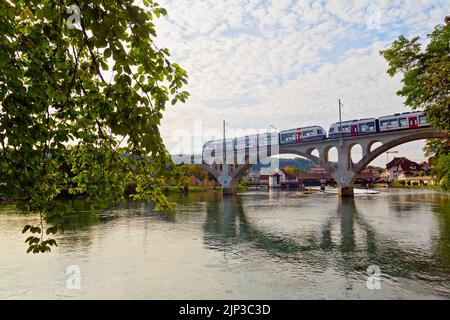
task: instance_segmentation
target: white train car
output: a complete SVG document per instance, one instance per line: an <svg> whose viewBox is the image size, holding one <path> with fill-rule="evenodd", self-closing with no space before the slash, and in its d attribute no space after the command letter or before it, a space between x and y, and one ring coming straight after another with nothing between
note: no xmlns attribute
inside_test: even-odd
<svg viewBox="0 0 450 320"><path fill-rule="evenodd" d="M313 141L318 141L326 139L326 134L325 130L321 127L317 126L308 127L281 131L280 134L280 144L282 145L299 143Z"/></svg>
<svg viewBox="0 0 450 320"><path fill-rule="evenodd" d="M366 135L373 134L377 133L377 124L375 118L370 118L368 119L354 120L342 122L342 124L336 123L331 126L329 130L329 138L332 139L340 138L341 134L340 127L342 128L342 137L346 137Z"/></svg>
<svg viewBox="0 0 450 320"><path fill-rule="evenodd" d="M256 151L258 144L258 136L256 133L255 135L251 135L243 137L236 138L235 141L235 149L237 150L250 149L255 149Z"/></svg>
<svg viewBox="0 0 450 320"><path fill-rule="evenodd" d="M381 117L378 119L379 123L379 128L380 132L398 131L399 130L416 129L422 127L429 127L425 113L418 111L420 112L410 112L388 116Z"/></svg>
<svg viewBox="0 0 450 320"><path fill-rule="evenodd" d="M279 133L277 132L273 132L271 133L259 134L258 137L258 145L261 147L266 147L276 145L280 144L279 143Z"/></svg>
<svg viewBox="0 0 450 320"><path fill-rule="evenodd" d="M205 143L203 147L203 152L211 155L214 156L217 154L221 154L223 153L223 149L224 141L222 140L216 140L214 141L210 141ZM226 139L225 142L226 148L225 146L227 152L234 152L234 139Z"/></svg>

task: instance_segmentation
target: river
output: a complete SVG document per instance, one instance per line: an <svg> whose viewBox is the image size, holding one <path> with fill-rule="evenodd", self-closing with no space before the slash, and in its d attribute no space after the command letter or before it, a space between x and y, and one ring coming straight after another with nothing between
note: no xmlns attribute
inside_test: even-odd
<svg viewBox="0 0 450 320"><path fill-rule="evenodd" d="M155 213L150 204L139 202L128 202L102 213L90 212L82 201L73 201L74 212L65 218L64 232L56 236L59 246L48 254L26 254L25 235L20 234L23 226L37 221L36 215L19 213L12 205L0 206L0 299L271 299L450 299L450 195L429 191L392 190L375 195L358 195L353 199L340 200L333 194L302 195L296 192L244 192L235 197L225 197L213 192L170 195L177 205L172 213Z"/></svg>

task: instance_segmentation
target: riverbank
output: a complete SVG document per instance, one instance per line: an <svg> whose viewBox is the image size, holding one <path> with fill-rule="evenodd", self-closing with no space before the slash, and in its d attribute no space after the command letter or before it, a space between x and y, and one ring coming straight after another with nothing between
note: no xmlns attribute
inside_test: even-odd
<svg viewBox="0 0 450 320"><path fill-rule="evenodd" d="M383 188L402 189L406 189L425 190L430 190L441 191L445 192L445 190L443 190L441 186L437 185L412 185L402 184L397 182L393 182L389 187L385 183L381 184L375 184L374 187L377 188Z"/></svg>
<svg viewBox="0 0 450 320"><path fill-rule="evenodd" d="M198 192L213 192L222 191L223 187L219 186L165 186L160 187L163 193L168 194L175 193ZM76 195L70 194L68 190L63 190L60 195L55 198L58 200L82 200L87 198L84 194L78 194ZM0 204L6 204L17 203L18 201L17 199L13 199L2 196L0 196ZM125 193L125 198L129 199L131 195L135 193L135 185L126 188ZM248 190L248 187L244 185L238 185L237 188L239 190Z"/></svg>
<svg viewBox="0 0 450 320"><path fill-rule="evenodd" d="M166 193L174 193L195 192L199 192L218 191L222 191L223 188L220 186L189 186L185 187L179 186L166 186L160 188ZM248 190L248 187L243 185L238 185L237 188L239 190Z"/></svg>

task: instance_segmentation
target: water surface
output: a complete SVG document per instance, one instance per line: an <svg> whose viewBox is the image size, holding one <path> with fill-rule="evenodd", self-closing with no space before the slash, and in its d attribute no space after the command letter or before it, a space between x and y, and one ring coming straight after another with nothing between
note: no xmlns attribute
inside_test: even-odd
<svg viewBox="0 0 450 320"><path fill-rule="evenodd" d="M36 215L19 213L13 206L0 206L0 299L37 298L54 299L260 299L450 299L450 196L429 191L394 191L374 195L359 195L352 199L340 200L333 194L306 196L293 192L245 192L236 197L224 197L214 192L173 195L171 199L179 203L172 214L155 213L149 203L129 202L101 214L87 210L82 202L73 202L76 213L67 217L64 225L65 231L57 237L59 247L48 254L26 254L25 237L20 233L25 224L38 221ZM369 290L367 286L367 267L377 265L381 271L381 290ZM67 267L79 266L81 274L80 290L67 288Z"/></svg>

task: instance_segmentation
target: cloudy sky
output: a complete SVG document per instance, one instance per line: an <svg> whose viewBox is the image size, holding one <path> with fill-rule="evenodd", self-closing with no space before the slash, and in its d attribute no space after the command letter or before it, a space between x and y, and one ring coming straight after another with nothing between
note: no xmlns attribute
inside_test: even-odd
<svg viewBox="0 0 450 320"><path fill-rule="evenodd" d="M401 34L409 37L420 34L426 42L426 35L450 13L450 2L438 0L371 1L363 0L355 1L264 0L159 0L160 4L168 10L168 16L158 21L157 26L159 45L167 47L171 50L172 59L186 69L189 75L189 85L187 89L192 95L187 103L169 107L165 114L161 130L168 149L175 152L180 143L176 136L192 137L198 144L220 134L223 120L227 121L227 131L229 135L247 129L254 132L267 129L272 125L280 129L286 129L318 124L328 130L330 124L338 121L338 98L343 100L343 119L372 117L408 111L403 102L395 93L401 86L400 78L389 78L386 74L387 64L379 54L380 50L386 48ZM395 148L403 155L417 161L424 159L421 149L424 143L418 142ZM380 157L377 163L384 165L387 157ZM183 151L187 154L189 142L185 141Z"/></svg>

